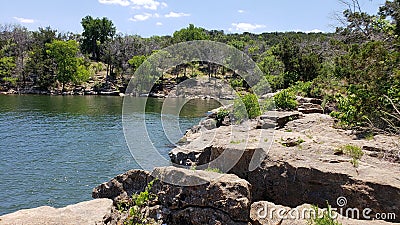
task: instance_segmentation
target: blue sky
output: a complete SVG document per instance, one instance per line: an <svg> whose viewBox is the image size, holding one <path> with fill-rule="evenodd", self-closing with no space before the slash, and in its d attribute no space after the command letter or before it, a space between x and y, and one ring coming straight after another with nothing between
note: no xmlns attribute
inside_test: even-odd
<svg viewBox="0 0 400 225"><path fill-rule="evenodd" d="M113 21L119 32L126 34L136 34L146 37L154 35L170 35L175 31L187 26L191 23L209 29L223 30L228 33L240 33L246 31L256 33L279 31L322 31L327 32L334 31L334 27L338 25L335 15L347 8L337 0L214 0L174 0L47 0L0 0L0 24L20 24L31 30L35 30L39 27L49 26L62 32L70 31L80 33L82 29L80 23L81 19L88 14L94 17L107 17ZM364 10L370 13L375 13L384 0L359 0Z"/></svg>

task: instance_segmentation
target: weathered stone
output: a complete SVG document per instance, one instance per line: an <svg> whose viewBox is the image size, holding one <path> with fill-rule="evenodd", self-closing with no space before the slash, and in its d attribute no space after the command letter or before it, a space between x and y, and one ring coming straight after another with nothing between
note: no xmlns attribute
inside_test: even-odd
<svg viewBox="0 0 400 225"><path fill-rule="evenodd" d="M251 201L250 184L246 181L232 174L221 174L197 170L196 171L171 167L155 168L152 174L156 177L168 177L168 179L183 179L189 181L205 183L197 186L181 186L162 182L161 179L155 181L154 188L158 194L158 199L162 206L176 212L187 209L189 207L200 209L210 209L214 213L206 216L211 218L211 216L220 217L226 215L233 221L244 222L248 222ZM200 224L195 221L199 218L188 217L185 224ZM181 215L181 213L177 213L176 215ZM174 216L172 213L169 217Z"/></svg>
<svg viewBox="0 0 400 225"><path fill-rule="evenodd" d="M130 170L123 174L117 176L108 182L104 183L93 189L92 196L94 198L108 198L117 201L128 198L134 193L138 193L144 190L148 183L152 178L149 172L141 170Z"/></svg>
<svg viewBox="0 0 400 225"><path fill-rule="evenodd" d="M297 96L296 101L297 99L297 102L301 104L306 103L310 103L320 105L322 104L322 100L320 99L314 98L310 98Z"/></svg>
<svg viewBox="0 0 400 225"><path fill-rule="evenodd" d="M217 126L216 120L212 119L207 119L203 121L199 124L208 130L211 130L216 128Z"/></svg>
<svg viewBox="0 0 400 225"><path fill-rule="evenodd" d="M111 199L97 199L90 201L82 202L74 205L70 205L66 207L57 209L47 206L37 208L21 210L14 213L9 214L0 216L0 225L44 225L42 224L51 225L74 225L78 224L83 225L89 225L100 224L102 221L104 216L111 212L112 207L113 203Z"/></svg>
<svg viewBox="0 0 400 225"><path fill-rule="evenodd" d="M295 120L300 118L300 114L297 112L292 112L274 111L270 111L265 114L260 116L260 119L263 120L269 120L276 121L276 122L278 125L278 127L283 127L290 121Z"/></svg>
<svg viewBox="0 0 400 225"><path fill-rule="evenodd" d="M256 127L258 129L274 129L277 125L278 124L274 121L269 119L259 119Z"/></svg>
<svg viewBox="0 0 400 225"><path fill-rule="evenodd" d="M298 107L298 111L304 114L319 113L324 113L324 111L322 107L320 105L311 103L303 103Z"/></svg>

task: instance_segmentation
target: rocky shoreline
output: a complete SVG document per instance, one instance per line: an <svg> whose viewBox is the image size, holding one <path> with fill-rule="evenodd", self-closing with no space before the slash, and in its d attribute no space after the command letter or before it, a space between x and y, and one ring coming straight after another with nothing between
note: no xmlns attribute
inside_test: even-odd
<svg viewBox="0 0 400 225"><path fill-rule="evenodd" d="M157 168L152 171L132 170L117 176L113 179L94 188L92 196L95 200L80 204L95 205L84 210L79 204L62 209L40 208L20 211L0 217L0 224L121 224L130 214L119 209L122 203L129 201L132 195L145 191L149 183L153 184L150 190L157 198L148 204L143 212L148 216L169 225L180 224L239 224L267 225L272 224L308 224L308 218L295 213L310 210L314 204L322 209L327 207L327 201L340 215L337 220L343 224L400 224L400 144L399 137L380 134L366 137L365 132L337 129L334 119L325 114L319 102L311 99L300 98L298 111L291 112L271 111L257 118L238 125L230 124L229 118L225 118L221 127L216 126L216 110L198 125L187 131L179 146L170 152L171 162L177 166ZM224 168L222 163L212 164L225 152L239 153L238 161L232 168ZM355 166L351 157L340 149L346 145L361 149L363 154ZM182 186L165 182L162 177L175 177L178 181L187 180L203 181L198 186ZM56 220L54 214L64 218L67 212L76 215L69 220ZM209 168L216 168L224 173L202 170L201 165L208 163ZM80 210L93 217L80 218ZM362 214L366 209L370 210L367 215ZM178 168L184 165L192 169ZM354 214L355 210L359 210L360 214Z"/></svg>

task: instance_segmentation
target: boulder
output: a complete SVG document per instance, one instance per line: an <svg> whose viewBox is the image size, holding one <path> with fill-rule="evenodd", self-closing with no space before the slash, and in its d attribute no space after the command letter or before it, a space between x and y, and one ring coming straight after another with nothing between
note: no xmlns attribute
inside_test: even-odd
<svg viewBox="0 0 400 225"><path fill-rule="evenodd" d="M251 202L251 192L250 194L251 185L245 180L241 179L235 175L231 174L222 174L198 170L190 170L173 167L163 167L161 168L155 168L152 174L156 177L168 177L169 180L177 180L179 184L180 179L196 182L204 184L193 186L183 186L174 184L166 183L159 179L155 182L153 190L157 193L159 202L162 207L174 212L169 217L173 221L180 221L180 224L203 224L201 217L183 216L188 209L192 207L192 211L203 212L210 212L202 217L207 219L214 218L219 218L233 222L248 222ZM231 224L225 222L221 221L222 224ZM163 217L168 219L168 216Z"/></svg>
<svg viewBox="0 0 400 225"><path fill-rule="evenodd" d="M104 216L110 213L113 205L113 201L109 199L96 199L90 201L82 202L74 205L70 205L66 207L62 208L54 208L47 206L37 208L21 210L7 215L0 216L0 225L44 225L42 224L51 225L74 225L78 224L83 225L89 225L100 224L102 221Z"/></svg>
<svg viewBox="0 0 400 225"><path fill-rule="evenodd" d="M92 196L94 198L106 198L114 200L116 202L130 197L132 194L137 193L144 191L147 185L152 179L149 172L141 170L130 170L123 174L119 175L107 182L102 184L97 187L93 189Z"/></svg>
<svg viewBox="0 0 400 225"><path fill-rule="evenodd" d="M201 122L200 125L207 129L207 130L211 130L216 128L217 127L217 123L216 120L209 118L211 119L207 119Z"/></svg>
<svg viewBox="0 0 400 225"><path fill-rule="evenodd" d="M150 207L156 211L154 214L159 218L163 218L163 222L172 225L177 224L232 224L243 225L248 224L251 201L251 185L246 181L233 174L222 174L198 170L191 170L174 167L162 167L160 168L155 168L149 180L156 178L152 187L151 192L156 194L157 198ZM94 190L93 196L108 196L113 199L123 199L127 193L140 188L143 186L141 180L139 187L133 182L124 182L120 191L121 196L109 195L99 195L96 193L109 193L109 188L105 185L101 185ZM107 183L120 182L122 176L126 178L141 177L148 172L136 170L132 170L129 175L125 174L118 176ZM111 225L113 220L119 220L123 217L114 211L113 215L107 216L107 220ZM197 183L198 185L186 186L181 184L182 181ZM136 173L136 175L131 174Z"/></svg>

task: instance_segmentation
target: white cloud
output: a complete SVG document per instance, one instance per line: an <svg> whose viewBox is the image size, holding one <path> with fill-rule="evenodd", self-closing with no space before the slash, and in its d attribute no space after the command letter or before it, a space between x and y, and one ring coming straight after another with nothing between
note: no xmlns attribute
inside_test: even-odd
<svg viewBox="0 0 400 225"><path fill-rule="evenodd" d="M166 18L173 18L186 17L191 15L186 13L181 13L171 12L165 15Z"/></svg>
<svg viewBox="0 0 400 225"><path fill-rule="evenodd" d="M153 15L149 13L145 13L143 14L139 14L135 15L131 18L128 20L135 22L140 21L144 21L150 19L152 16L153 18Z"/></svg>
<svg viewBox="0 0 400 225"><path fill-rule="evenodd" d="M153 0L130 0L133 5L133 7L131 8L138 9L143 8L153 10L157 10L161 3L157 1Z"/></svg>
<svg viewBox="0 0 400 225"><path fill-rule="evenodd" d="M312 30L307 31L299 30L295 30L295 32L311 33L324 33L324 31L318 29L314 29Z"/></svg>
<svg viewBox="0 0 400 225"><path fill-rule="evenodd" d="M159 6L163 7L164 8L168 6L167 3L154 0L98 0L99 3L103 4L107 4L109 5L114 4L122 6L131 6L133 10L134 9L143 9L141 8L152 10L157 10Z"/></svg>
<svg viewBox="0 0 400 225"><path fill-rule="evenodd" d="M157 21L156 26L162 26L164 24L160 22L158 22Z"/></svg>
<svg viewBox="0 0 400 225"><path fill-rule="evenodd" d="M257 29L264 28L267 26L258 24L242 23L232 23L232 25L235 29L236 31L245 32L251 32Z"/></svg>
<svg viewBox="0 0 400 225"><path fill-rule="evenodd" d="M313 29L313 30L306 32L309 33L323 33L324 31L317 29Z"/></svg>
<svg viewBox="0 0 400 225"><path fill-rule="evenodd" d="M30 19L18 17L13 17L14 19L21 23L32 24L30 23L35 23L35 20L34 19Z"/></svg>
<svg viewBox="0 0 400 225"><path fill-rule="evenodd" d="M245 13L245 11L241 9L240 10L239 8L238 13Z"/></svg>
<svg viewBox="0 0 400 225"><path fill-rule="evenodd" d="M130 4L131 3L127 0L99 0L99 3L104 4L115 4L123 6L129 6Z"/></svg>

